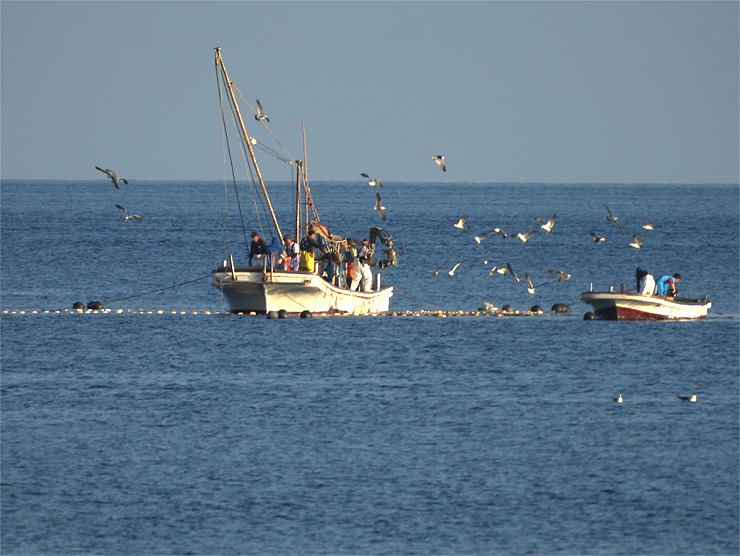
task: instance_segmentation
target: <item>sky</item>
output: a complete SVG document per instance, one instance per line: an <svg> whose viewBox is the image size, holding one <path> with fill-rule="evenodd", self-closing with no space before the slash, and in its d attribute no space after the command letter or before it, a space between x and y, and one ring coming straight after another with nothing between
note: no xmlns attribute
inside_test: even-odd
<svg viewBox="0 0 740 556"><path fill-rule="evenodd" d="M0 177L7 179L105 180L93 167L111 168L129 180L223 180L224 172L223 144L213 49L219 46L230 78L252 107L259 98L270 120L270 130L295 160L303 157L301 123L306 125L308 180L360 181L362 171L385 182L658 183L736 183L740 182L739 2L423 2L253 2L243 1L50 2L0 1ZM290 168L276 159L259 158L266 180L292 180ZM244 104L248 129L261 143L273 139ZM429 158L444 155L446 174Z"/></svg>

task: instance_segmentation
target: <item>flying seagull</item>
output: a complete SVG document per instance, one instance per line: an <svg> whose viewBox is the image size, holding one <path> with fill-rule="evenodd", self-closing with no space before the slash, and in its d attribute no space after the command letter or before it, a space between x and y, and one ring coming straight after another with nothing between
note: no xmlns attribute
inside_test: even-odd
<svg viewBox="0 0 740 556"><path fill-rule="evenodd" d="M606 238L596 233L592 232L590 232L593 237L593 241L596 243L605 242L606 240Z"/></svg>
<svg viewBox="0 0 740 556"><path fill-rule="evenodd" d="M543 219L535 216L532 218L539 223L542 224L541 228L544 229L546 234L551 233L554 222L557 215L553 215L546 223Z"/></svg>
<svg viewBox="0 0 740 556"><path fill-rule="evenodd" d="M480 236L475 236L474 239L476 241L477 245L480 245L483 240L489 239L489 235L485 234Z"/></svg>
<svg viewBox="0 0 740 556"><path fill-rule="evenodd" d="M491 276L495 273L497 273L502 276L506 273L507 269L507 267L501 267L493 266L490 272L489 271L489 276Z"/></svg>
<svg viewBox="0 0 740 556"><path fill-rule="evenodd" d="M444 156L439 155L429 158L434 161L439 165L443 172L446 172L446 169L444 161Z"/></svg>
<svg viewBox="0 0 740 556"><path fill-rule="evenodd" d="M525 271L525 279L527 286L528 292L533 295L535 292L536 288L546 284L547 282L534 286L531 281L530 276Z"/></svg>
<svg viewBox="0 0 740 556"><path fill-rule="evenodd" d="M557 269L552 269L547 272L554 274L560 274L559 279L558 277L558 282L562 282L563 281L571 278L571 275L561 270Z"/></svg>
<svg viewBox="0 0 740 556"><path fill-rule="evenodd" d="M444 263L434 271L430 270L425 270L425 272L431 273L435 278L439 273L441 269L445 267L447 263Z"/></svg>
<svg viewBox="0 0 740 556"><path fill-rule="evenodd" d="M515 237L519 239L520 239L521 243L523 244L527 242L535 233L536 235L536 231L530 231L523 233L519 233L512 237Z"/></svg>
<svg viewBox="0 0 740 556"><path fill-rule="evenodd" d="M118 182L122 182L126 185L128 183L126 179L118 178L116 174L113 170L109 169L103 169L96 166L95 168L100 171L106 174L110 178L116 189L120 189Z"/></svg>
<svg viewBox="0 0 740 556"><path fill-rule="evenodd" d="M361 176L366 178L370 181L368 182L371 187L378 186L382 188L384 186L383 185L379 180L375 179L371 179L369 175L365 173L361 173Z"/></svg>
<svg viewBox="0 0 740 556"><path fill-rule="evenodd" d="M603 205L605 206L608 213L608 215L606 219L607 221L613 223L619 228L620 232L624 233L624 231L621 225L618 221L618 219L612 212L606 204Z"/></svg>
<svg viewBox="0 0 740 556"><path fill-rule="evenodd" d="M638 239L636 233L634 236L633 234L632 242L628 245L637 249L641 249L641 244L645 241L645 237Z"/></svg>
<svg viewBox="0 0 740 556"><path fill-rule="evenodd" d="M380 195L376 193L376 204L372 206L372 210L377 210L381 217L384 222L385 219L385 214L384 209L387 207L382 206L382 203Z"/></svg>
<svg viewBox="0 0 740 556"><path fill-rule="evenodd" d="M487 300L482 300L484 307L486 312L492 313L496 313L500 311L500 309L489 302L485 301Z"/></svg>
<svg viewBox="0 0 740 556"><path fill-rule="evenodd" d="M503 238L507 238L507 236L506 232L501 229L497 227L489 233L497 233L503 237Z"/></svg>
<svg viewBox="0 0 740 556"><path fill-rule="evenodd" d="M143 221L143 218L141 216L133 214L129 215L124 207L120 205L116 204L115 206L120 209L123 213L122 220L124 222L128 221L130 219L134 219L139 221Z"/></svg>
<svg viewBox="0 0 740 556"><path fill-rule="evenodd" d="M509 272L510 275L512 279L518 283L520 282L520 280L513 270L510 264L507 262L505 266L505 271Z"/></svg>
<svg viewBox="0 0 740 556"><path fill-rule="evenodd" d="M448 273L451 277L456 275L455 274L456 269L465 261L461 261L457 263Z"/></svg>
<svg viewBox="0 0 740 556"><path fill-rule="evenodd" d="M678 398L684 401L692 402L696 402L697 399L695 394L691 396L678 396Z"/></svg>
<svg viewBox="0 0 740 556"><path fill-rule="evenodd" d="M647 230L654 231L654 228L652 223L651 222L647 222L642 225L642 229L643 228Z"/></svg>
<svg viewBox="0 0 740 556"><path fill-rule="evenodd" d="M259 100L257 98L257 104L258 112L255 116L255 120L259 121L264 119L265 120L269 123L270 121L268 117L264 114L264 111L262 106Z"/></svg>
<svg viewBox="0 0 740 556"><path fill-rule="evenodd" d="M460 217L456 224L454 224L454 227L461 229L464 229L465 227L465 221L469 218L466 216Z"/></svg>

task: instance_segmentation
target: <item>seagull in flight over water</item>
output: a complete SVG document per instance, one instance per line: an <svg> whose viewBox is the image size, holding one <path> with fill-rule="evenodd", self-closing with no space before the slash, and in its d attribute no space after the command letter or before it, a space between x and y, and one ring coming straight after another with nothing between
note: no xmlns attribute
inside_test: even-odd
<svg viewBox="0 0 740 556"><path fill-rule="evenodd" d="M440 155L438 155L430 158L430 160L435 161L440 167L443 172L446 172L446 169L444 161L444 156Z"/></svg>
<svg viewBox="0 0 740 556"><path fill-rule="evenodd" d="M109 169L103 169L96 166L95 168L100 171L106 174L110 178L116 189L120 189L118 182L122 182L126 185L128 183L126 179L118 178L116 174L113 170Z"/></svg>
<svg viewBox="0 0 740 556"><path fill-rule="evenodd" d="M624 231L621 225L618 221L618 219L612 212L606 204L603 205L605 206L608 213L608 215L606 219L607 221L613 223L619 228L620 232L624 233Z"/></svg>
<svg viewBox="0 0 740 556"><path fill-rule="evenodd" d="M636 234L634 235L633 236L632 241L629 245L639 250L641 248L641 244L645 241L645 237L638 239Z"/></svg>
<svg viewBox="0 0 740 556"><path fill-rule="evenodd" d="M461 261L457 263L448 273L451 277L456 275L455 274L456 269L465 261Z"/></svg>
<svg viewBox="0 0 740 556"><path fill-rule="evenodd" d="M605 242L606 240L606 238L596 233L592 232L590 232L593 237L593 241L596 243Z"/></svg>
<svg viewBox="0 0 740 556"><path fill-rule="evenodd" d="M542 224L541 228L544 229L546 234L551 233L554 223L556 216L555 214L546 222L542 219L538 217L534 216L533 219L539 223Z"/></svg>
<svg viewBox="0 0 740 556"><path fill-rule="evenodd" d="M509 272L510 275L513 280L519 284L520 280L509 263L507 262L505 266L505 271Z"/></svg>
<svg viewBox="0 0 740 556"><path fill-rule="evenodd" d="M123 213L122 220L124 222L128 221L130 219L134 219L141 222L143 219L141 216L134 214L129 215L124 207L120 205L116 204L115 206L120 209Z"/></svg>
<svg viewBox="0 0 740 556"><path fill-rule="evenodd" d="M454 224L454 227L461 229L464 229L465 227L465 221L469 218L466 216L460 217L456 224Z"/></svg>
<svg viewBox="0 0 740 556"><path fill-rule="evenodd" d="M562 282L563 281L571 278L571 275L561 270L557 269L552 269L547 272L554 274L560 274L559 279L558 277L558 282Z"/></svg>
<svg viewBox="0 0 740 556"><path fill-rule="evenodd" d="M384 209L387 207L382 206L382 203L380 195L376 193L376 204L372 206L372 210L377 210L381 217L384 222L385 219L385 214Z"/></svg>
<svg viewBox="0 0 740 556"><path fill-rule="evenodd" d="M643 228L647 230L654 231L654 228L652 222L647 222L643 224L642 227Z"/></svg>
<svg viewBox="0 0 740 556"><path fill-rule="evenodd" d="M255 116L255 120L259 121L264 119L265 120L269 123L270 121L268 117L264 114L264 111L262 106L259 100L257 98L257 104L258 112Z"/></svg>
<svg viewBox="0 0 740 556"><path fill-rule="evenodd" d="M361 176L366 178L370 181L368 182L371 187L378 186L382 188L384 186L383 185L379 180L375 179L371 179L369 175L365 173L361 173Z"/></svg>
<svg viewBox="0 0 740 556"><path fill-rule="evenodd" d="M523 233L519 233L512 237L515 237L519 239L520 239L521 243L523 244L527 242L535 233L536 235L536 231L530 231Z"/></svg>
<svg viewBox="0 0 740 556"><path fill-rule="evenodd" d="M525 279L527 286L528 292L533 295L534 295L536 288L537 288L543 285L547 284L547 282L534 286L531 281L530 276L525 271Z"/></svg>
<svg viewBox="0 0 740 556"><path fill-rule="evenodd" d="M435 270L434 271L430 270L425 270L425 272L427 272L431 274L435 277L439 274L440 270L445 267L447 263L446 262L443 264Z"/></svg>

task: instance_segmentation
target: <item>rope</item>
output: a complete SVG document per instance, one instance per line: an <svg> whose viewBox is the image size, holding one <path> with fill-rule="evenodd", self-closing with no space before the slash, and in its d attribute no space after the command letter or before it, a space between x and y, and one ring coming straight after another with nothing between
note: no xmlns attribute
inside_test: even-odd
<svg viewBox="0 0 740 556"><path fill-rule="evenodd" d="M210 272L209 274L202 276L198 278L177 284L170 286L153 290L139 294L136 294L131 296L119 298L103 302L104 305L115 302L122 301L155 293L171 289L192 283L202 280L206 278L210 277Z"/></svg>
<svg viewBox="0 0 740 556"><path fill-rule="evenodd" d="M404 295L413 301L426 306L442 311L446 311L448 310L442 308L419 300L413 297L399 289L397 286L393 286L394 290Z"/></svg>

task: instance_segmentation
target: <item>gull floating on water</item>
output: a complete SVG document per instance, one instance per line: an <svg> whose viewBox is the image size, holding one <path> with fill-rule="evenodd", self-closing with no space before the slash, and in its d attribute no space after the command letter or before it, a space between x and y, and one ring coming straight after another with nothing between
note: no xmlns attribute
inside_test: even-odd
<svg viewBox="0 0 740 556"><path fill-rule="evenodd" d="M620 393L619 396L617 398L613 398L613 401L618 403L622 403L623 401L622 396Z"/></svg>
<svg viewBox="0 0 740 556"><path fill-rule="evenodd" d="M432 160L436 162L440 167L443 172L446 172L446 169L444 161L444 156L438 155L430 158L430 160Z"/></svg>
<svg viewBox="0 0 740 556"><path fill-rule="evenodd" d="M589 233L593 236L593 241L596 243L605 242L606 240L606 238L596 233L592 232Z"/></svg>
<svg viewBox="0 0 740 556"><path fill-rule="evenodd" d="M554 222L557 215L554 215L546 222L542 219L536 216L533 216L533 219L539 223L542 224L541 228L544 229L546 234L551 233Z"/></svg>
<svg viewBox="0 0 740 556"><path fill-rule="evenodd" d="M460 229L464 229L465 227L465 221L469 218L466 216L464 216L460 218L454 226L455 227Z"/></svg>
<svg viewBox="0 0 740 556"><path fill-rule="evenodd" d="M696 395L691 395L693 396L678 396L678 398L684 401L692 402L696 402L697 400Z"/></svg>
<svg viewBox="0 0 740 556"><path fill-rule="evenodd" d="M654 231L654 228L652 223L651 222L647 222L642 225L642 229L643 228L647 230Z"/></svg>
<svg viewBox="0 0 740 556"><path fill-rule="evenodd" d="M262 106L259 100L257 98L257 104L258 112L255 116L255 120L259 121L264 119L265 120L269 123L270 121L268 117L264 114L264 111Z"/></svg>
<svg viewBox="0 0 740 556"><path fill-rule="evenodd" d="M134 219L139 221L143 221L143 218L141 216L134 214L129 215L124 207L120 205L116 204L115 206L120 209L123 213L122 220L124 222L128 221L130 219Z"/></svg>
<svg viewBox="0 0 740 556"><path fill-rule="evenodd" d="M560 274L559 279L558 277L558 282L562 282L563 281L571 278L571 275L561 270L557 269L552 269L547 272L554 274Z"/></svg>
<svg viewBox="0 0 740 556"><path fill-rule="evenodd" d="M376 193L376 204L372 206L372 210L377 210L381 217L384 222L385 219L385 214L384 209L387 207L382 206L382 203L380 195Z"/></svg>
<svg viewBox="0 0 740 556"><path fill-rule="evenodd" d="M365 173L361 173L361 176L366 178L369 180L368 184L372 187L378 186L382 188L383 184L378 180L373 178L372 180L369 175Z"/></svg>
<svg viewBox="0 0 740 556"><path fill-rule="evenodd" d="M447 273L451 276L455 276L455 273L456 269L465 261L461 261L459 262Z"/></svg>
<svg viewBox="0 0 740 556"><path fill-rule="evenodd" d="M445 267L447 263L445 261L445 263L440 266L440 267L433 271L431 270L425 270L425 272L431 273L435 278L439 273L441 269Z"/></svg>
<svg viewBox="0 0 740 556"><path fill-rule="evenodd" d="M523 233L519 233L512 237L515 237L519 239L520 239L521 243L523 244L527 242L532 236L536 234L536 231L530 231Z"/></svg>
<svg viewBox="0 0 740 556"><path fill-rule="evenodd" d="M110 178L116 189L120 189L118 182L122 182L126 185L128 183L126 179L118 178L116 174L113 170L109 169L103 169L96 166L95 168L100 171L106 174Z"/></svg>
<svg viewBox="0 0 740 556"><path fill-rule="evenodd" d="M633 234L632 242L628 245L637 249L641 249L641 244L644 242L645 238L638 239L636 233L634 236Z"/></svg>
<svg viewBox="0 0 740 556"><path fill-rule="evenodd" d="M613 223L619 228L620 232L624 233L624 231L621 225L618 221L618 219L612 212L606 204L603 205L605 206L608 213L608 215L606 219L607 221Z"/></svg>

